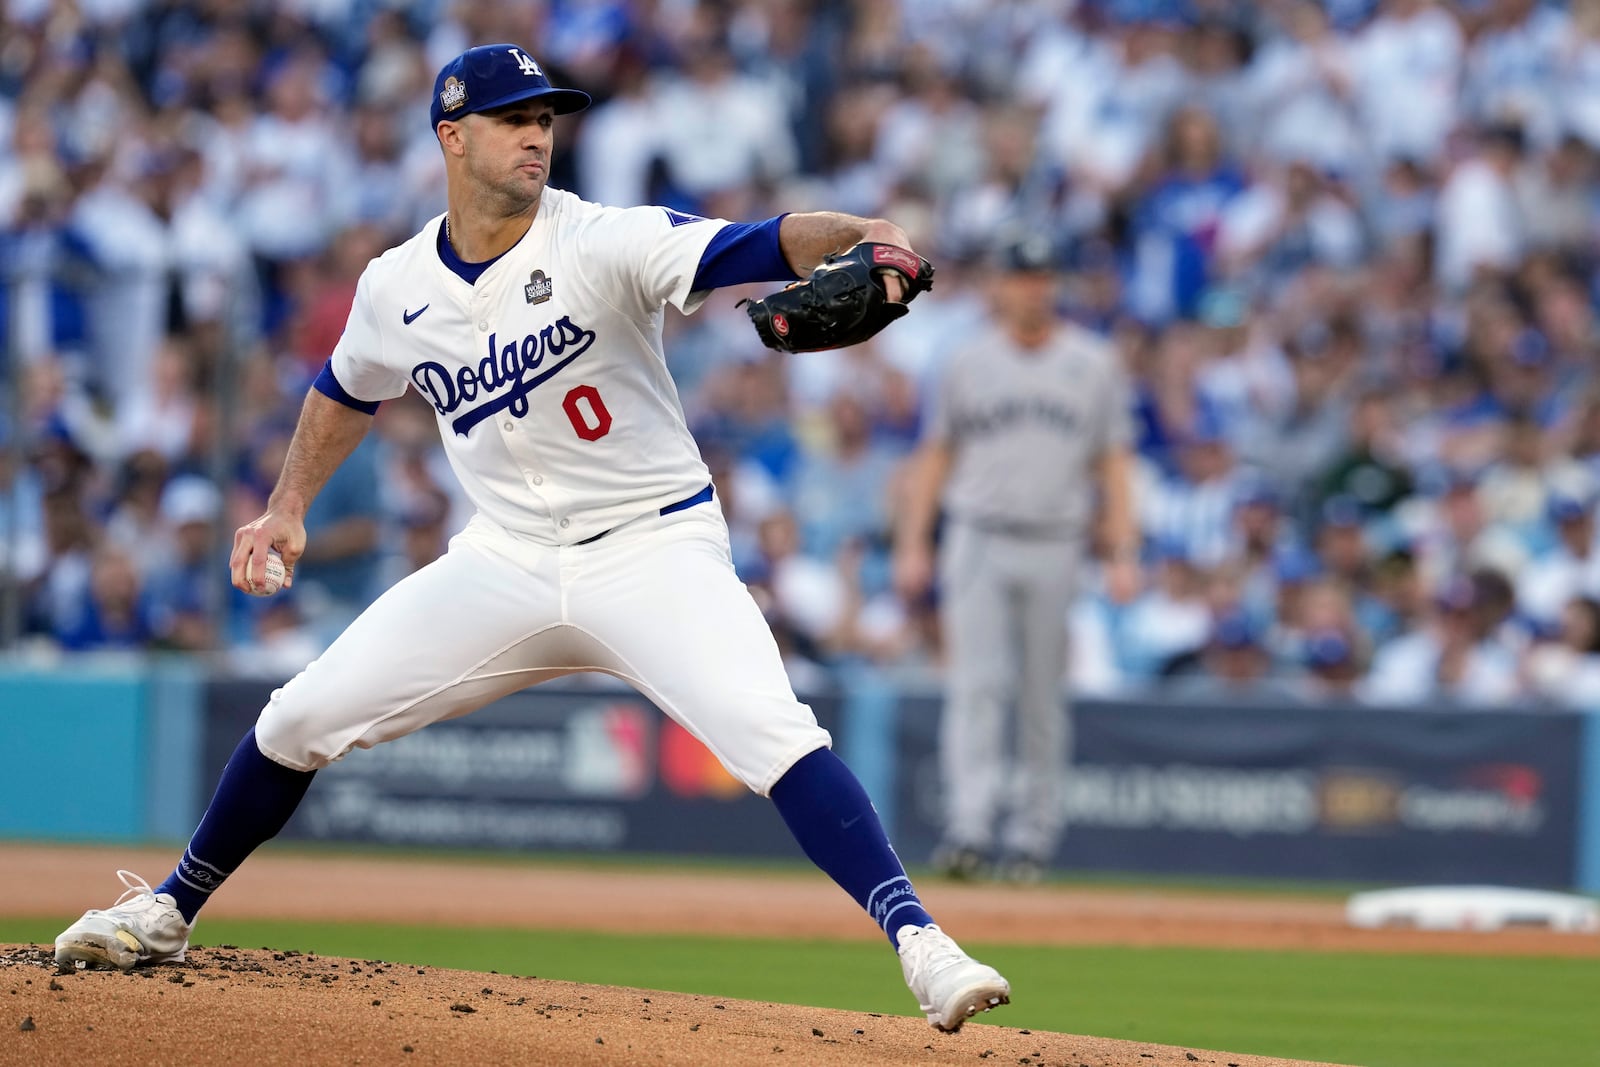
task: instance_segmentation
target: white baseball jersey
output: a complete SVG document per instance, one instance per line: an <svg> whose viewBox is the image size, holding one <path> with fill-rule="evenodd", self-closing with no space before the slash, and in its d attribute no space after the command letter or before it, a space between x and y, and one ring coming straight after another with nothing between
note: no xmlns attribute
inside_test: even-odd
<svg viewBox="0 0 1600 1067"><path fill-rule="evenodd" d="M435 407L450 462L479 511L446 554L388 589L314 662L271 697L256 726L260 751L285 766L308 770L446 718L463 715L507 693L575 671L605 671L632 684L703 743L748 787L765 794L797 759L831 741L789 686L779 651L759 608L732 568L726 523L707 491L711 478L687 429L662 353L661 318L665 303L691 312L705 296L690 287L747 281L785 269L774 222L729 225L652 207L610 210L546 187L535 220L522 240L468 283L441 258L439 219L368 266L361 279L349 322L317 387L337 400L365 407L414 387ZM738 249L741 232L761 250Z"/></svg>
<svg viewBox="0 0 1600 1067"><path fill-rule="evenodd" d="M451 466L477 509L497 524L552 544L572 544L697 493L712 480L687 427L662 350L662 304L692 313L708 293L689 291L704 251L726 221L671 213L661 207L607 208L548 187L526 235L470 285L441 262L436 242L442 215L414 237L371 263L361 277L347 327L331 358L332 374L353 398L371 402L398 397L411 385L434 406Z"/></svg>

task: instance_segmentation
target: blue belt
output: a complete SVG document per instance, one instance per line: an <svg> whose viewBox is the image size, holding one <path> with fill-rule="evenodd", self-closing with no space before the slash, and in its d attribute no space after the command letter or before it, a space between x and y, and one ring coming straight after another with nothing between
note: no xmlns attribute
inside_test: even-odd
<svg viewBox="0 0 1600 1067"><path fill-rule="evenodd" d="M660 508L659 514L664 516L690 508L707 502L713 499L714 493L713 485L709 484L702 489L688 497ZM615 529L614 527L574 543L578 545L586 545L594 542L602 538Z"/></svg>

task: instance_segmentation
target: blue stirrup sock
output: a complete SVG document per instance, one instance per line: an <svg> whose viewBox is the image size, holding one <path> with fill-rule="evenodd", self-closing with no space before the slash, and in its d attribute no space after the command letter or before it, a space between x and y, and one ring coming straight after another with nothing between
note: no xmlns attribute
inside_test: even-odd
<svg viewBox="0 0 1600 1067"><path fill-rule="evenodd" d="M278 834L302 800L316 772L296 771L273 761L259 751L253 726L241 741L223 771L215 794L177 867L155 891L172 895L185 920L192 923L209 896L257 847Z"/></svg>
<svg viewBox="0 0 1600 1067"><path fill-rule="evenodd" d="M784 821L806 855L873 917L892 944L901 926L932 924L887 837L871 801L853 774L832 751L823 747L800 759L771 790L770 795ZM289 769L260 754L253 728L241 741L222 774L215 795L176 869L156 890L173 896L186 920L192 922L208 897L252 852L282 829L304 796L315 773Z"/></svg>
<svg viewBox="0 0 1600 1067"><path fill-rule="evenodd" d="M887 837L868 795L853 773L829 748L819 748L796 762L772 788L769 795L806 856L835 881L872 916L894 946L897 931L905 925L926 926L932 922Z"/></svg>

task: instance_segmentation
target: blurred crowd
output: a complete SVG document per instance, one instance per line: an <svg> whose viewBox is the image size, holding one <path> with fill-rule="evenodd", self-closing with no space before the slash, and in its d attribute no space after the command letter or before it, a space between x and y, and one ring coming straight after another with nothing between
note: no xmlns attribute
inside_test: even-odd
<svg viewBox="0 0 1600 1067"><path fill-rule="evenodd" d="M413 395L384 405L373 432L313 507L309 547L292 593L258 601L228 589L222 562L233 529L263 509L306 388L339 336L361 268L443 209L442 159L425 116L435 71L468 44L514 40L597 105L560 125L552 183L616 206L649 202L733 220L820 207L896 219L940 269L935 289L872 345L786 359L762 349L730 292L668 327L668 357L730 522L737 566L774 623L798 688L824 686L857 663L935 673L941 655L935 611L892 594L887 555L902 469L940 366L986 318L986 252L1001 233L1047 233L1060 253L1062 314L1115 339L1134 385L1146 588L1130 605L1112 605L1090 576L1073 616L1075 686L1104 694L1160 685L1205 698L1600 707L1600 380L1595 364L1600 130L1600 0L1264 0L418 0L9 0L0 28L0 229L10 410L0 422L0 570L21 586L23 641L65 648L213 650L268 672L297 669L386 586L435 557L469 513L440 452L430 410Z"/></svg>

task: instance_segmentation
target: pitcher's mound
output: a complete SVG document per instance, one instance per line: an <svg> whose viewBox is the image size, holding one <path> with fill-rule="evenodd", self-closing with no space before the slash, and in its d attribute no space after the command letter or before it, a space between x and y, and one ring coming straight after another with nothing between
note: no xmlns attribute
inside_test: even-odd
<svg viewBox="0 0 1600 1067"><path fill-rule="evenodd" d="M1014 1064L1113 1067L1189 1067L1194 1064L1288 1067L1296 1061L1116 1041L971 1023L957 1034L939 1034L919 1019L693 995L220 946L191 948L187 962L125 972L83 971L58 975L48 946L0 946L0 1063L140 1065L154 1064L370 1064L713 1065Z"/></svg>

